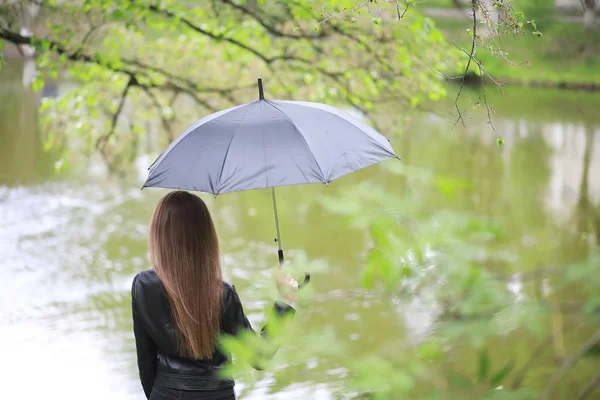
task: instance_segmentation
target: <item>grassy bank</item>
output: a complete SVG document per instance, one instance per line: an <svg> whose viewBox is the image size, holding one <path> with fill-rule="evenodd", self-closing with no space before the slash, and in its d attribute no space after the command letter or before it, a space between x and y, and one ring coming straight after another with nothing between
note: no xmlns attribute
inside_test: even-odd
<svg viewBox="0 0 600 400"><path fill-rule="evenodd" d="M485 49L478 49L477 58L482 61L486 69L494 78L517 84L525 84L535 86L546 86L600 89L600 33L596 32L593 42L597 44L595 51L585 57L581 52L584 41L583 30L583 25L577 23L561 22L556 21L546 26L538 26L544 36L540 38L533 35L503 37L501 41L508 56L509 62ZM472 23L468 20L444 19L437 18L436 22L438 26L444 33L449 41L454 41L464 48L470 48L470 41L471 37L466 34L466 29L470 28ZM476 66L471 72L475 73Z"/></svg>

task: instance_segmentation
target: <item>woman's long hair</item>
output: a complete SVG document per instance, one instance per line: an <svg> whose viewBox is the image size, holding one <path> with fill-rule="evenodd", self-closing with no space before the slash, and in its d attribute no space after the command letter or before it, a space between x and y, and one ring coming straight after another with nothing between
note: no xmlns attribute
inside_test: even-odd
<svg viewBox="0 0 600 400"><path fill-rule="evenodd" d="M184 191L173 191L161 199L154 213L150 228L149 243L152 263L154 268L165 287L171 306L173 318L178 329L179 350L184 356L195 359L210 358L215 350L216 340L220 330L222 302L222 275L218 237L209 211L205 203L197 196Z"/></svg>

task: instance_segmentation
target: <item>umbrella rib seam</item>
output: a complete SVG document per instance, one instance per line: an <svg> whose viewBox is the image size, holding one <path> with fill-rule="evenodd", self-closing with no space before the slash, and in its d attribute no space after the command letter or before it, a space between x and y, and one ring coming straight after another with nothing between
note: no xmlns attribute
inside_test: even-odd
<svg viewBox="0 0 600 400"><path fill-rule="evenodd" d="M219 176L217 182L217 187L216 194L220 194L222 173L231 147L232 143L239 128L248 114L250 113L251 107L248 108L248 109L237 126L233 133L230 141L226 150L223 162L221 168L219 172ZM250 105L253 103L249 104Z"/></svg>
<svg viewBox="0 0 600 400"><path fill-rule="evenodd" d="M237 109L243 108L248 106L253 103L242 105L230 108L222 111L220 115L204 121L201 124L202 119L195 122L186 129L182 135L171 142L169 146L173 146L174 147L165 149L150 166L148 170L155 166L158 168L164 159L160 159L164 154L165 158L170 153L182 142L199 127L204 125L226 115L230 112L234 111ZM210 118L212 114L205 117L206 118Z"/></svg>
<svg viewBox="0 0 600 400"><path fill-rule="evenodd" d="M359 123L363 124L370 128L374 130L374 128L365 122L360 120L354 116L348 113L343 110L334 110L336 111L346 113L351 119L344 116L341 116L333 112L314 106L320 103L302 102L302 106L323 111L328 112L340 118L349 123L356 128L364 132L364 129L357 125L353 119L356 119ZM383 146L369 134L367 134L368 138L370 142L375 144L378 148L394 158L399 158L394 152L389 150ZM380 132L374 131L378 134L382 136ZM326 103L324 106L328 106Z"/></svg>
<svg viewBox="0 0 600 400"><path fill-rule="evenodd" d="M309 153L313 159L321 175L322 182L327 184L329 180L325 176L318 162L306 140L291 118L281 110L274 104L268 100L265 101L283 115L287 119L288 119L298 134L301 138Z"/></svg>

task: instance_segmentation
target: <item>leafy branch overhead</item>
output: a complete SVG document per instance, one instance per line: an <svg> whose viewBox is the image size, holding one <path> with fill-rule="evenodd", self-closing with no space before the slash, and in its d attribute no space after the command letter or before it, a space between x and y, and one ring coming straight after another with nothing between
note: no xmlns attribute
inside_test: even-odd
<svg viewBox="0 0 600 400"><path fill-rule="evenodd" d="M39 75L33 80L33 87L39 90L50 80L66 74L78 82L76 88L56 99L43 99L44 130L50 147L73 148L64 146L68 137L86 137L76 154L99 150L109 165L115 168L127 158L135 157L141 134L160 126L166 139L172 139L180 121L194 120L205 113L255 99L255 78L264 76L269 97L298 98L347 105L360 111L375 125L398 126L398 121L384 121L377 111L383 107L402 107L401 119L428 99L437 100L445 96L442 71L455 71L458 57L431 20L414 11L415 2L411 0L358 1L354 0L282 0L262 1L226 0L215 2L132 0L87 0L80 4L48 0L39 2L44 13L31 34L21 32L18 18L0 20L0 40L20 46L30 46L36 50ZM18 15L31 0L4 5ZM466 64L476 63L483 76L483 67L471 51ZM473 34L473 43L483 44L482 35ZM479 0L473 0L474 7L481 7ZM459 109L458 120L463 120L463 113Z"/></svg>
<svg viewBox="0 0 600 400"><path fill-rule="evenodd" d="M451 76L438 69L436 74L450 81L459 81L460 85L455 100L456 119L454 126L460 122L464 127L466 112L460 105L460 101L466 81L475 64L475 73L479 78L480 97L472 101L474 107L484 104L489 125L498 136L497 141L498 146L504 146L505 140L498 133L493 123L492 116L496 111L488 102L488 96L486 90L486 84L488 80L502 90L503 84L486 71L482 61L475 56L478 50L486 51L500 58L510 65L517 66L530 66L529 63L516 63L508 58L502 42L502 37L510 35L521 35L532 34L538 37L543 37L542 33L538 30L534 20L525 20L525 14L514 10L512 2L501 0L496 0L490 8L484 0L470 0L469 15L472 21L471 28L466 29L466 34L472 38L468 49L462 48L454 39L453 44L464 61L464 68L462 74L455 76ZM320 23L324 23L336 18L346 18L349 14L352 21L356 21L356 16L363 8L373 14L373 5L379 3L394 4L398 21L406 17L408 9L417 5L416 0L366 0L351 8L345 8L337 14L328 14ZM372 22L378 25L382 24L382 17L373 17ZM527 25L533 29L526 29ZM486 28L477 28L481 25ZM431 65L426 65L431 69Z"/></svg>
<svg viewBox="0 0 600 400"><path fill-rule="evenodd" d="M377 98L395 99L402 104L417 105L427 95L440 97L443 93L442 83L415 66L420 58L427 58L439 68L445 68L443 53L446 43L427 18L415 14L407 24L373 25L368 17L364 21L336 20L320 25L322 10L337 12L353 2L324 1L319 4L299 0L270 2L268 7L256 7L249 2L228 0L220 2L160 2L141 0L96 0L84 2L83 8L70 2L44 2L44 25L36 28L31 36L21 34L17 22L4 21L0 28L0 39L13 44L34 46L38 55L38 67L42 73L33 83L38 90L44 82L65 71L82 85L68 94L53 100L46 99L42 107L49 139L58 146L68 133L93 137L87 144L94 143L110 164L117 164L136 139L136 132L147 130L148 121L158 118L163 127L176 122L172 111L176 109L196 110L193 119L204 113L256 98L254 85L257 76L265 76L268 95L272 97L301 96L313 100L348 104L370 116L377 110Z"/></svg>
<svg viewBox="0 0 600 400"><path fill-rule="evenodd" d="M474 101L474 106L484 104L487 114L488 122L493 130L498 136L497 141L498 146L504 146L504 139L498 133L493 124L492 117L494 110L488 102L488 97L485 84L487 78L501 90L502 84L488 73L485 69L482 61L475 57L478 49L489 52L494 55L499 57L511 65L524 65L515 63L507 58L507 53L502 43L502 37L508 35L520 35L527 34L524 28L524 13L515 11L512 4L503 0L496 0L491 9L483 0L471 0L470 14L472 18L472 28L467 30L467 34L472 37L470 50L466 50L455 43L453 44L468 58L463 74L452 79L459 79L461 83L455 102L457 117L456 123L460 122L464 125L464 114L459 105L459 100L463 90L466 78L472 64L476 64L476 72L480 80L480 98ZM543 35L537 29L534 20L525 22L533 27L533 35L540 37ZM481 23L488 29L482 33L477 29Z"/></svg>

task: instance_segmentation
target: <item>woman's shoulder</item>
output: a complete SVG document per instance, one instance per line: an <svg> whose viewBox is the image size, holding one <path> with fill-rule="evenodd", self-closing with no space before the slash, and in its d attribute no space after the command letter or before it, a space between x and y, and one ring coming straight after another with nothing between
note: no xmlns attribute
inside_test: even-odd
<svg viewBox="0 0 600 400"><path fill-rule="evenodd" d="M141 284L155 282L160 282L160 280L158 276L153 268L149 268L147 269L137 273L134 278L133 280L134 284L139 283Z"/></svg>
<svg viewBox="0 0 600 400"><path fill-rule="evenodd" d="M158 288L162 287L162 283L158 276L153 268L149 268L136 274L133 279L132 286L132 293L140 292L141 291L145 291L151 288Z"/></svg>
<svg viewBox="0 0 600 400"><path fill-rule="evenodd" d="M234 303L240 302L239 297L237 293L234 285L225 281L223 281L223 289L222 294L224 301L224 303L226 307L233 302Z"/></svg>
<svg viewBox="0 0 600 400"><path fill-rule="evenodd" d="M229 298L236 293L234 285L229 283L225 281L223 281L223 290L222 292L225 299Z"/></svg>

